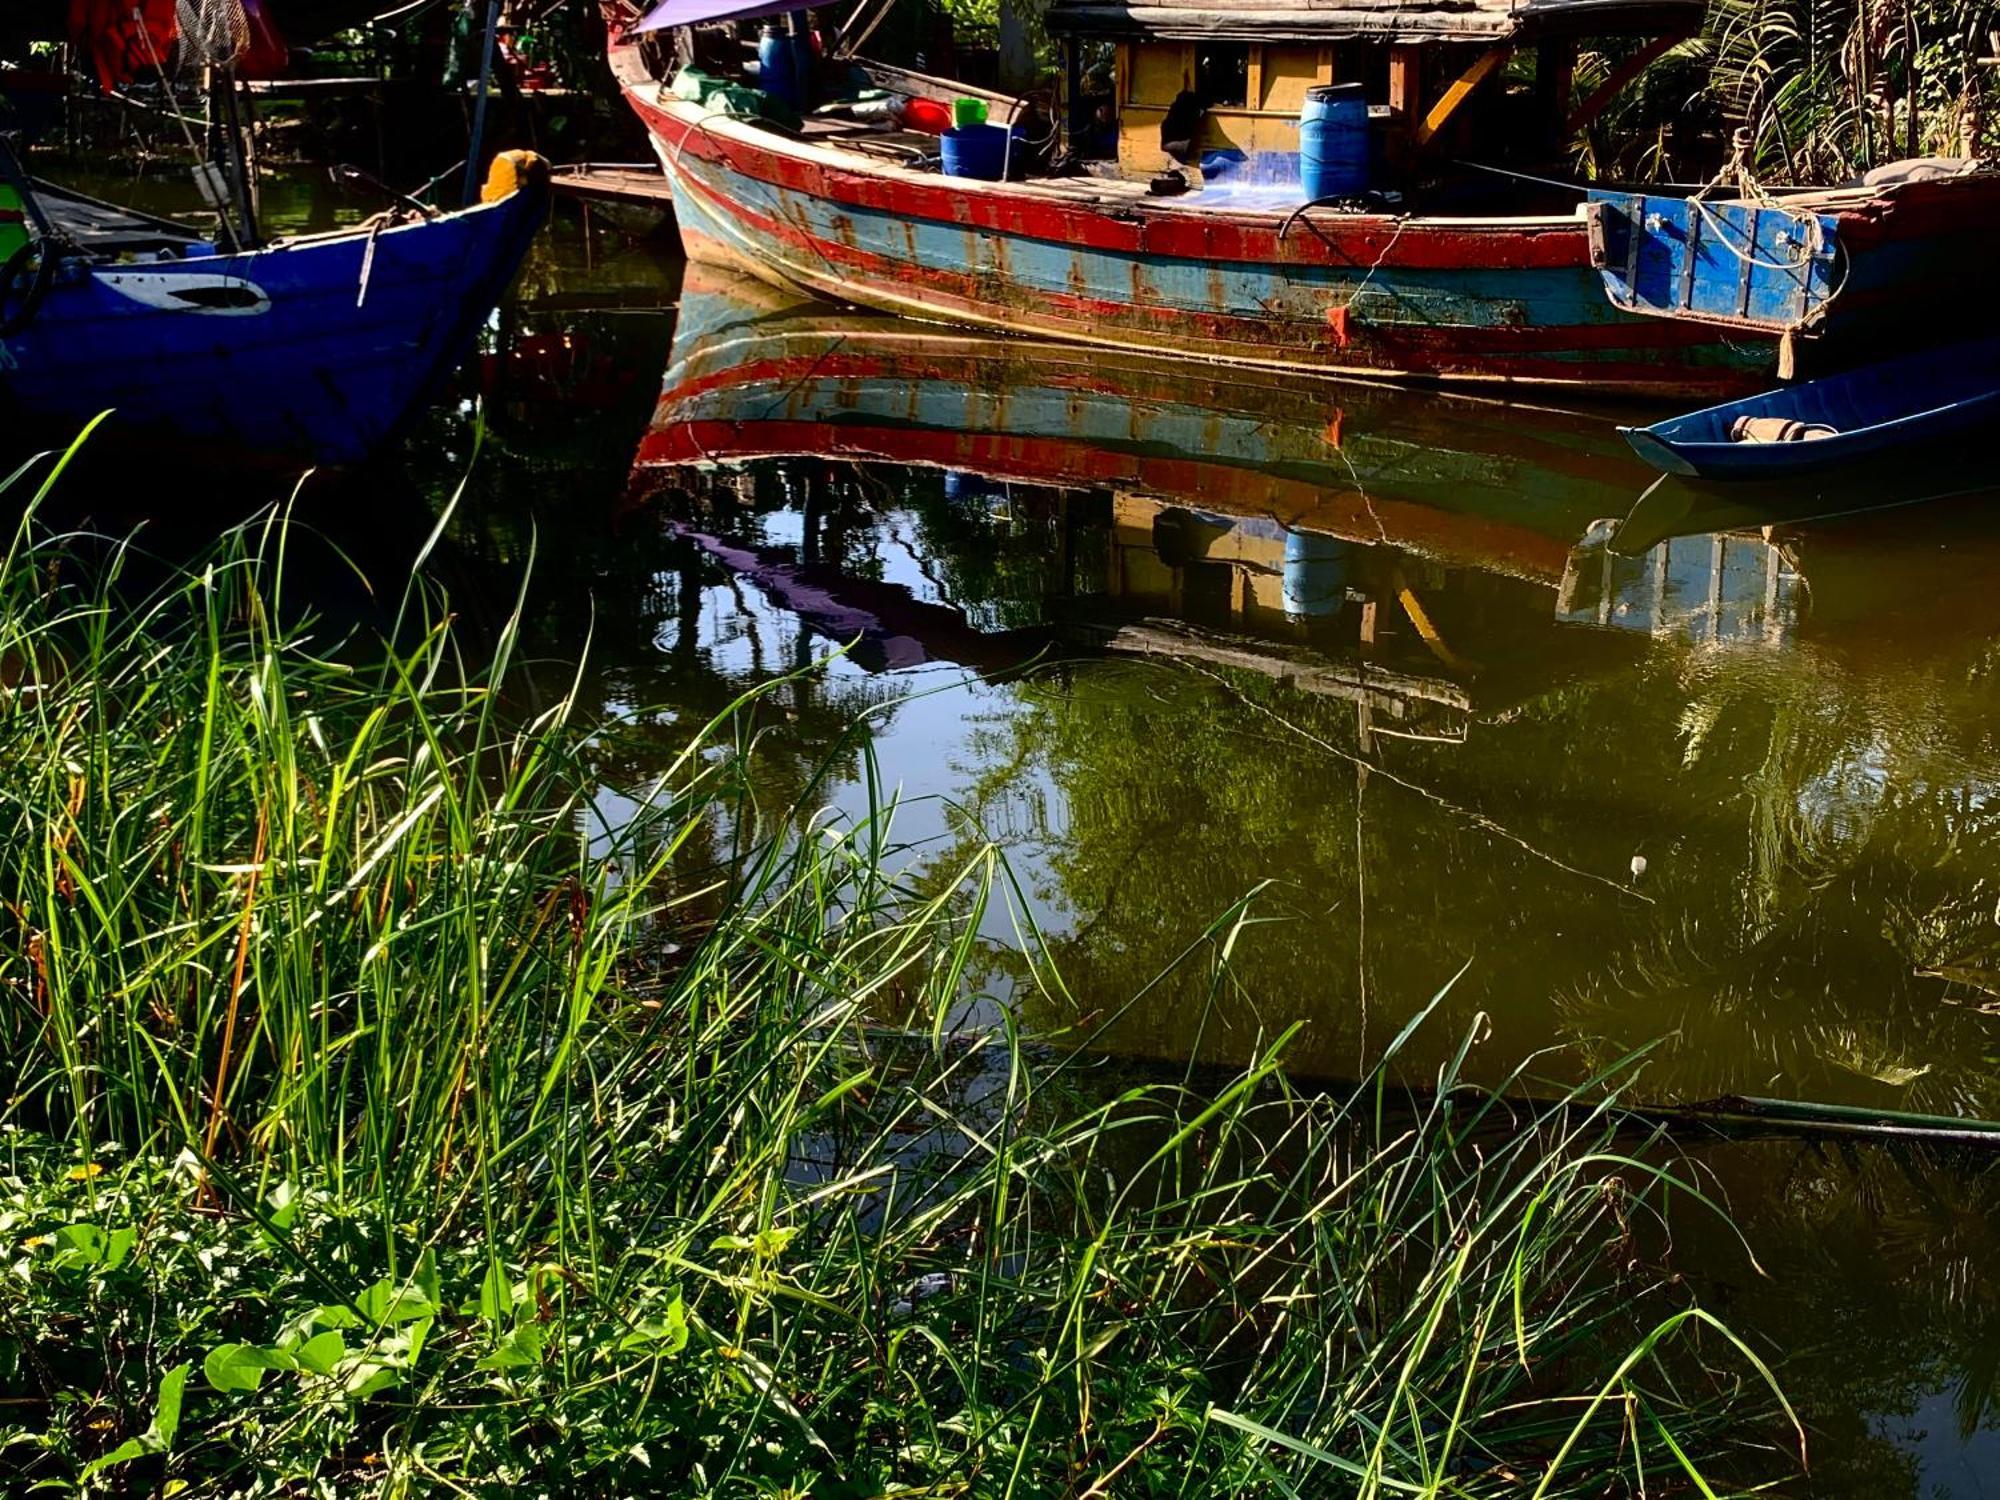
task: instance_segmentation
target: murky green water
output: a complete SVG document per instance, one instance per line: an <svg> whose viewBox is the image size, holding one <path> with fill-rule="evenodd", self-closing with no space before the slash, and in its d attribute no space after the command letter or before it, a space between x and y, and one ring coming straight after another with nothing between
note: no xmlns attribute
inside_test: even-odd
<svg viewBox="0 0 2000 1500"><path fill-rule="evenodd" d="M492 328L481 357L384 472L315 492L310 518L367 561L404 557L471 459L473 396L484 396L485 444L443 564L467 613L502 615L529 554L534 645L559 667L589 637L588 691L666 753L752 682L833 658L776 692L761 714L773 807L834 756L832 802L864 806L863 749L904 802L898 825L915 872L942 880L981 839L1002 844L1071 988L1061 1000L1023 979L1004 912L982 986L1031 1020L1141 1059L1234 1061L1297 1020L1294 1066L1330 1078L1358 1073L1442 985L1457 982L1403 1059L1417 1079L1483 1014L1482 1068L1496 1079L1528 1053L1553 1086L1650 1046L1637 1092L1659 1102L1737 1094L2000 1117L1999 530L1980 496L1765 529L1702 530L1705 504L1662 491L1640 517L1694 533L1614 557L1593 522L1627 512L1650 481L1602 416L1363 386L1311 387L1091 354L1049 352L793 303L673 262L670 246L559 223ZM1814 1494L1976 1497L2000 1487L2000 1177L1981 1155L1770 1139L1697 1150L1764 1267L1691 1215L1675 1254L1718 1313L1787 1360L1788 1383L1814 1430ZM606 816L654 769L642 748L607 768ZM1848 509L1855 497L1801 491L1756 502L1782 517ZM1913 475L1902 500L1972 485L1964 476ZM1221 981L1217 945L1241 916Z"/></svg>

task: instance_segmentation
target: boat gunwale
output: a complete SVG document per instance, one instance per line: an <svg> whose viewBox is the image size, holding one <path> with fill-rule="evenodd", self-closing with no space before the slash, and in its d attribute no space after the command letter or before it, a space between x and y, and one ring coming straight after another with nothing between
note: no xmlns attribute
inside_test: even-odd
<svg viewBox="0 0 2000 1500"><path fill-rule="evenodd" d="M1055 182L1080 184L1113 180L1084 177L1000 182L949 176L939 172L923 171L830 142L814 141L701 106L672 94L665 84L649 77L643 85L627 81L622 85L641 110L663 113L688 131L720 137L826 168L859 173L918 188L941 188L969 198L987 197L996 202L1032 201L1121 222L1135 218L1273 231L1298 214L1302 204L1268 208L1200 207L1187 197L1154 197L1135 183L1097 197L1085 197L1047 185ZM1299 222L1317 229L1332 227L1394 234L1411 232L1569 234L1583 246L1588 227L1581 206L1567 214L1453 216L1385 213L1329 213L1324 217ZM917 217L956 223L943 215L910 210ZM1316 236L1302 232L1298 244L1311 244ZM656 92L653 99L644 97L648 87ZM679 153L695 148L682 144Z"/></svg>

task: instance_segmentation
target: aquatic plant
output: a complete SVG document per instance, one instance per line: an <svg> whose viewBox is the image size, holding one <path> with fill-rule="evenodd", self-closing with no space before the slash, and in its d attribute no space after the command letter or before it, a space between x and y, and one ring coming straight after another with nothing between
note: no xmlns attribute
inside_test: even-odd
<svg viewBox="0 0 2000 1500"><path fill-rule="evenodd" d="M301 539L276 515L237 531L192 567L151 561L134 543L40 533L31 512L0 567L0 1063L7 1073L0 1208L0 1452L27 1482L217 1494L605 1489L608 1493L1545 1495L1698 1485L1697 1468L1783 1473L1786 1409L1764 1364L1679 1289L1657 1220L1667 1198L1699 1197L1616 1113L1614 1086L1530 1110L1461 1081L1476 1030L1419 1096L1378 1075L1331 1097L1287 1084L1283 1033L1232 1079L1121 1077L1019 1036L1003 1014L971 1027L964 979L989 906L1013 905L1032 983L1061 990L992 847L972 847L953 879L915 891L899 881L892 805L840 824L815 813L818 787L784 818L751 825L761 694L731 705L653 782L606 788L597 768L619 725L513 705L514 626L476 664L440 597L415 588L379 630L342 637L286 592L285 556ZM1205 936L1219 975L1247 929L1241 909Z"/></svg>

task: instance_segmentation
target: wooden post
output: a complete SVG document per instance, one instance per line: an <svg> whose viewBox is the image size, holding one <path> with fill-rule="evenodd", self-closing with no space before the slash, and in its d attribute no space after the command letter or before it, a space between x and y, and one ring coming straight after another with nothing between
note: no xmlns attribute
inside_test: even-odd
<svg viewBox="0 0 2000 1500"><path fill-rule="evenodd" d="M481 57L481 67L477 90L474 118L468 150L462 200L464 206L471 206L479 201L488 105L497 41L497 30L500 17L500 0L489 0Z"/></svg>
<svg viewBox="0 0 2000 1500"><path fill-rule="evenodd" d="M1362 689L1356 700L1357 728L1357 751L1363 756L1373 754L1372 718L1365 665L1372 656L1377 642L1378 624L1378 603L1371 597L1362 604L1359 622L1360 659L1365 667L1360 678ZM1357 760L1357 851L1359 847L1359 792L1366 787L1367 765Z"/></svg>
<svg viewBox="0 0 2000 1500"><path fill-rule="evenodd" d="M1405 120L1413 118L1422 107L1422 46L1405 44L1391 46L1389 61L1389 92L1388 103L1391 110Z"/></svg>

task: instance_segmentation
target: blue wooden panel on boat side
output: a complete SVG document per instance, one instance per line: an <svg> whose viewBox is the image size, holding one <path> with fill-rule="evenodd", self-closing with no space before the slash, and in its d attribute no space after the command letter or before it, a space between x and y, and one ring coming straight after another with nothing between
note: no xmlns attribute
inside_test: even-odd
<svg viewBox="0 0 2000 1500"><path fill-rule="evenodd" d="M1752 202L1593 192L1589 209L1593 256L1613 305L1632 312L1780 332L1806 325L1840 292L1846 267L1832 218Z"/></svg>

